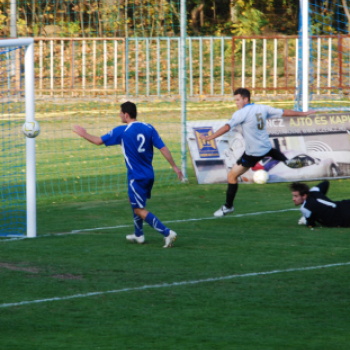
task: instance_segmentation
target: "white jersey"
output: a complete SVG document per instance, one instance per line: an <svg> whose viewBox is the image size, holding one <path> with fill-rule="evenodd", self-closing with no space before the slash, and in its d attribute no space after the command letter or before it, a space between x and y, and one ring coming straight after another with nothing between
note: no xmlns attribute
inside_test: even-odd
<svg viewBox="0 0 350 350"><path fill-rule="evenodd" d="M272 146L266 128L266 119L271 118L281 118L283 114L283 109L278 109L263 105L256 105L252 103L246 105L241 109L235 112L228 124L232 130L237 125L241 124L245 141L245 154L253 156L263 156L271 150Z"/></svg>

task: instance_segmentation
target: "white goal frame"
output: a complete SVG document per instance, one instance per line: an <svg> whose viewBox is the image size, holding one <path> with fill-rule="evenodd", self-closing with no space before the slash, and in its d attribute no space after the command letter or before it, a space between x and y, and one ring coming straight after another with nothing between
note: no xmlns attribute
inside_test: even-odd
<svg viewBox="0 0 350 350"><path fill-rule="evenodd" d="M301 0L301 6L300 10L302 11L302 21L301 25L302 29L302 67L303 65L302 74L302 108L303 112L308 111L309 107L309 48L309 0Z"/></svg>
<svg viewBox="0 0 350 350"><path fill-rule="evenodd" d="M0 48L6 48L24 46L25 48L24 64L25 74L25 122L31 122L35 121L35 101L34 78L34 38L21 38L19 39L10 39L0 40ZM27 237L32 238L36 237L37 230L36 223L36 167L35 144L35 138L26 138L26 207L27 213L26 217L27 223Z"/></svg>

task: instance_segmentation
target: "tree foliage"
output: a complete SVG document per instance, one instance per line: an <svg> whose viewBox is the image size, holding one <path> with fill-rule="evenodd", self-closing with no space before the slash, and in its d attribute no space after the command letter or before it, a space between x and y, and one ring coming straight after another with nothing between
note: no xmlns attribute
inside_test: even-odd
<svg viewBox="0 0 350 350"><path fill-rule="evenodd" d="M178 36L180 31L180 0L17 0L17 27L18 35L53 36L111 37L142 36L148 37L163 36ZM296 34L298 29L299 0L187 0L187 35L247 35L273 33ZM327 28L334 28L334 23L337 6L350 3L350 0L310 0L310 5L323 10L312 19L313 31L318 33L327 32ZM8 38L10 30L10 0L0 0L0 35ZM344 20L341 25L345 28L348 21L345 12Z"/></svg>

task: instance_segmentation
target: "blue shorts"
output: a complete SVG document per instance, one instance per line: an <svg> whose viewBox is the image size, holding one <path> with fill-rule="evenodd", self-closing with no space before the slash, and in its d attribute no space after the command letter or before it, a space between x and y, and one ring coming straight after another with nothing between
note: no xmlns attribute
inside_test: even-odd
<svg viewBox="0 0 350 350"><path fill-rule="evenodd" d="M133 209L140 208L140 209L145 208L147 199L152 197L151 196L151 192L153 185L154 181L153 177L152 179L138 180L132 179L128 179L128 193L130 202Z"/></svg>

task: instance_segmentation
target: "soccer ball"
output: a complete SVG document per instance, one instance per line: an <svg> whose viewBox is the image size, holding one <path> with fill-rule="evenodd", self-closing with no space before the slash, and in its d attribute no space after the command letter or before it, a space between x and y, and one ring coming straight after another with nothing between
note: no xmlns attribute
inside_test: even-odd
<svg viewBox="0 0 350 350"><path fill-rule="evenodd" d="M268 181L269 177L268 173L264 170L257 170L256 172L255 170L253 177L253 181L258 184L264 184Z"/></svg>
<svg viewBox="0 0 350 350"><path fill-rule="evenodd" d="M40 132L40 127L38 122L36 121L32 121L34 122L25 122L22 127L22 130L25 136L29 138L34 138L38 136Z"/></svg>

